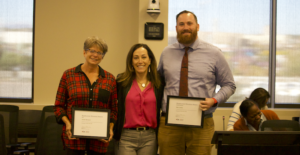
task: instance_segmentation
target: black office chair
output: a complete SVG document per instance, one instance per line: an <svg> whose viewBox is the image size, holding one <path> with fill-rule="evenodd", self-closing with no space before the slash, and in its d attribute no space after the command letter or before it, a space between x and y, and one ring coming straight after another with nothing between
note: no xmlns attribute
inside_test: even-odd
<svg viewBox="0 0 300 155"><path fill-rule="evenodd" d="M7 152L9 155L16 154L27 154L29 155L29 150L18 150L18 147L21 145L17 143L18 138L17 134L18 124L18 116L19 108L18 106L10 105L0 105L0 114L3 116L4 128L5 141Z"/></svg>
<svg viewBox="0 0 300 155"><path fill-rule="evenodd" d="M58 124L57 124L54 112L54 106L45 106L42 111L42 114L39 125L39 129L36 143L35 148L35 154L38 155L55 154L59 155L61 154L65 154L65 150L64 152L63 147L61 136L62 132L62 125ZM47 145L51 145L52 146L47 146ZM49 143L49 144L46 143L50 142ZM60 153L55 153L58 152Z"/></svg>
<svg viewBox="0 0 300 155"><path fill-rule="evenodd" d="M41 116L39 125L38 129L37 142L36 140L35 150L35 154L38 154L39 146L40 142L38 141L41 141L43 137L43 135L39 133L43 128L43 124L44 124L47 117L53 115L54 115L54 106L45 106L42 111L42 115Z"/></svg>
<svg viewBox="0 0 300 155"><path fill-rule="evenodd" d="M2 155L6 155L7 153L5 140L4 127L4 122L3 117L0 113L0 154Z"/></svg>
<svg viewBox="0 0 300 155"><path fill-rule="evenodd" d="M38 129L42 113L42 111L40 110L19 110L18 129L17 131L19 140L21 139L19 138L23 138L26 140L29 138L33 139L35 138L36 140L38 133ZM19 143L22 142L21 145L25 150L30 150L30 152L34 152L35 149L34 144L35 146L35 142L30 141L26 141L22 140L23 141L19 141Z"/></svg>
<svg viewBox="0 0 300 155"><path fill-rule="evenodd" d="M264 122L263 123L261 129L261 131L300 131L299 123L295 121L289 120L268 120Z"/></svg>
<svg viewBox="0 0 300 155"><path fill-rule="evenodd" d="M38 135L39 134L37 141L38 147L36 147L36 151L35 149L37 155L63 155L67 153L65 152L67 151L63 150L63 144L61 136L62 132L62 126L64 125L57 124L56 119L57 118L53 115L51 115L47 117L43 123L43 127L39 131Z"/></svg>
<svg viewBox="0 0 300 155"><path fill-rule="evenodd" d="M292 120L295 121L299 122L299 117L292 117Z"/></svg>

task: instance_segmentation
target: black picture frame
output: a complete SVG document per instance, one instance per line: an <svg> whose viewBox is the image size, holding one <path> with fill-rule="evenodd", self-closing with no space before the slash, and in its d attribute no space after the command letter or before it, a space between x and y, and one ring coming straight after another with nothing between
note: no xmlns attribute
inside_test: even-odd
<svg viewBox="0 0 300 155"><path fill-rule="evenodd" d="M162 23L146 22L145 24L144 37L145 39L152 40L162 40L164 37L164 24Z"/></svg>
<svg viewBox="0 0 300 155"><path fill-rule="evenodd" d="M96 139L108 139L110 136L110 109L99 109L87 108L83 108L73 107L72 110L72 128L71 130L73 139L74 138L79 138ZM106 131L105 136L101 136L91 135L87 136L83 135L75 134L74 130L79 130L74 128L76 123L76 119L80 119L78 118L76 118L76 112L78 111L85 112L85 113L90 115L92 113L90 112L95 112L99 114L100 113L105 115L106 117L107 115L107 120L106 118L107 123L104 123L107 125L103 128L106 128Z"/></svg>
<svg viewBox="0 0 300 155"><path fill-rule="evenodd" d="M168 95L167 98L166 114L165 125L168 126L173 126L190 127L203 128L204 117L204 113L202 110L201 115L201 121L199 125L192 125L180 124L170 123L169 118L170 102L171 99L178 99L191 100L195 100L199 101L199 105L201 100L205 100L205 98L191 97L186 97L174 96Z"/></svg>

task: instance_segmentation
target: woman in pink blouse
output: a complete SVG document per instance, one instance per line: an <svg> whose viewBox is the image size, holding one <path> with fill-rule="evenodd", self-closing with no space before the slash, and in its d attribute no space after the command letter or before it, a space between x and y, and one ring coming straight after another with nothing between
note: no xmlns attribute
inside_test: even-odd
<svg viewBox="0 0 300 155"><path fill-rule="evenodd" d="M130 50L127 56L126 67L126 71L118 76L117 80L118 98L118 119L114 128L114 138L117 140L116 151L118 155L154 155L157 151L157 138L156 134L157 132L159 121L161 104L163 92L163 87L160 80L160 77L157 71L157 63L153 53L147 45L143 44L135 44Z"/></svg>

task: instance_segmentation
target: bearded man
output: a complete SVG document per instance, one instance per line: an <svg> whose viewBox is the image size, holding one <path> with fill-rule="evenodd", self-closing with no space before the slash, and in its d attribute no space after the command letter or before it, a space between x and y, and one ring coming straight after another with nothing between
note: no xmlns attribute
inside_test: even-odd
<svg viewBox="0 0 300 155"><path fill-rule="evenodd" d="M185 10L179 13L176 17L177 25L176 24L177 38L178 42L168 46L162 52L158 68L158 70L165 80L164 97L162 103L162 115L159 129L158 140L160 155L199 155L205 154L210 155L211 149L211 141L214 131L213 113L216 109L219 103L223 103L234 93L236 88L231 70L220 49L199 39L197 34L199 30L199 25L197 21L197 18L194 13ZM200 101L199 107L204 113L203 128L199 128L176 126L166 126L165 123L167 95L187 97L198 97L205 98L205 101ZM221 88L216 94L216 88L218 84Z"/></svg>

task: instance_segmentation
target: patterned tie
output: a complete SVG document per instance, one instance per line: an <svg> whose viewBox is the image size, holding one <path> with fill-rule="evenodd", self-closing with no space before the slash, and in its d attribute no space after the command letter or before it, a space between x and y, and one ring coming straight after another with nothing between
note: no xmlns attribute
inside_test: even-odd
<svg viewBox="0 0 300 155"><path fill-rule="evenodd" d="M179 96L186 97L188 97L188 53L189 47L185 47L185 53L182 60L181 70L180 77L180 83L179 92Z"/></svg>

